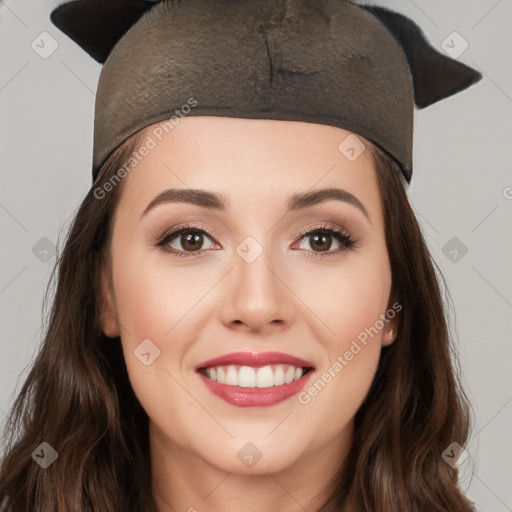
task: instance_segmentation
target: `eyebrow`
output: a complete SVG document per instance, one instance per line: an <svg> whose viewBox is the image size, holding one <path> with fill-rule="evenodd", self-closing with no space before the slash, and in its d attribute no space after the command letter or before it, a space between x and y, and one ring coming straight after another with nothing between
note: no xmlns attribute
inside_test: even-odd
<svg viewBox="0 0 512 512"><path fill-rule="evenodd" d="M223 195L200 189L167 189L155 197L147 206L141 216L141 219L151 210L159 205L169 203L183 203L190 204L209 209L221 211L227 211L229 208L229 200ZM317 190L299 193L295 193L290 196L287 207L288 211L297 211L331 200L335 200L347 203L359 209L371 223L367 210L357 197L346 190L339 188L327 188Z"/></svg>

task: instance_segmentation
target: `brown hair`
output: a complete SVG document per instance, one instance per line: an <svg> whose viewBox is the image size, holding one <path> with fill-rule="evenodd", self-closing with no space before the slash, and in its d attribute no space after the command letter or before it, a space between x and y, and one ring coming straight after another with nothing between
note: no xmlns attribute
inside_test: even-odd
<svg viewBox="0 0 512 512"><path fill-rule="evenodd" d="M4 435L5 452L0 469L0 509L4 512L94 512L146 512L156 509L151 492L151 472L149 454L148 417L131 388L119 338L109 340L99 329L100 299L99 272L103 265L108 265L114 212L122 190L124 180L98 200L94 193L95 187L103 187L128 159L138 140L133 135L111 155L75 215L61 254L59 249L45 297L45 303L58 273L55 293L42 344L10 412ZM337 475L329 484L331 495L319 512L405 511L410 512L470 512L471 504L458 487L458 472L442 459L442 452L454 441L465 447L470 427L470 405L460 385L456 351L451 344L436 269L406 195L405 183L397 165L386 153L369 143L380 188L394 288L403 307L397 340L383 348L376 376L362 406L357 412L354 442ZM43 470L32 458L32 453L43 442L47 442L58 452L58 459Z"/></svg>

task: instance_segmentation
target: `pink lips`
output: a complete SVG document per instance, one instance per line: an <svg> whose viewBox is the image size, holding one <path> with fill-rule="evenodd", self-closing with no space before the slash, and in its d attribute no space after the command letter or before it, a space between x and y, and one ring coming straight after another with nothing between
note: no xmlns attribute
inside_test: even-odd
<svg viewBox="0 0 512 512"><path fill-rule="evenodd" d="M208 378L198 370L216 366L236 365L258 367L274 364L287 364L304 368L314 368L312 363L303 359L283 353L276 352L256 353L239 352L229 354L216 358L208 360L196 366L196 370L200 378L211 392L228 403L240 407L261 407L275 405L299 393L310 379L314 371L309 371L299 379L290 383L264 388L251 388L222 384Z"/></svg>
<svg viewBox="0 0 512 512"><path fill-rule="evenodd" d="M205 361L194 368L197 369L216 366L235 365L259 367L274 364L288 364L297 367L315 367L312 363L300 358L283 353L277 352L254 353L244 352L236 352Z"/></svg>

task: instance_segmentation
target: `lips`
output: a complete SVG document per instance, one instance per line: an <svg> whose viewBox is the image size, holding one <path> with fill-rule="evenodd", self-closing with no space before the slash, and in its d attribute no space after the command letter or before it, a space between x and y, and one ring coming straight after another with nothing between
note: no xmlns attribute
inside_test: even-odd
<svg viewBox="0 0 512 512"><path fill-rule="evenodd" d="M258 368L264 366L275 364L285 364L297 367L308 368L314 368L313 363L297 357L288 354L277 352L254 353L244 352L236 352L205 361L196 366L196 370L203 368L209 368L219 366L237 365L244 366L248 366Z"/></svg>
<svg viewBox="0 0 512 512"><path fill-rule="evenodd" d="M255 353L239 352L229 354L205 361L195 367L202 380L211 392L230 404L243 407L267 406L276 404L298 393L304 386L314 370L314 365L310 362L295 356L278 352Z"/></svg>

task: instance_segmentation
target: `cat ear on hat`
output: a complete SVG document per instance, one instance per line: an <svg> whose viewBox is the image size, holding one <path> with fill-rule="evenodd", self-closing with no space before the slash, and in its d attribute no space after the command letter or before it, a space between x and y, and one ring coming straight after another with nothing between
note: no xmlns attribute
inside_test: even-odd
<svg viewBox="0 0 512 512"><path fill-rule="evenodd" d="M52 22L63 32L71 38L98 62L103 64L116 44L123 36L140 18L146 12L158 2L146 0L75 0L59 6L53 10L50 17Z"/></svg>
<svg viewBox="0 0 512 512"><path fill-rule="evenodd" d="M406 58L412 77L415 105L420 108L424 108L465 89L482 79L481 73L439 52L430 45L419 26L406 16L379 6L361 5L361 7L369 11L383 23L401 46Z"/></svg>

